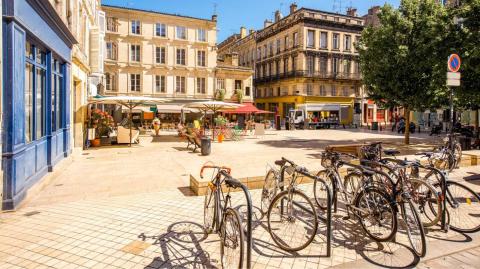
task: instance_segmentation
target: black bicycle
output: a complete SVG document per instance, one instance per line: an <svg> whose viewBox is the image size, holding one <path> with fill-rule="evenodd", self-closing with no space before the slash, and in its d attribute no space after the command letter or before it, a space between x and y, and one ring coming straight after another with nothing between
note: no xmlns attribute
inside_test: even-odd
<svg viewBox="0 0 480 269"><path fill-rule="evenodd" d="M242 227L241 218L239 212L235 209L231 207L230 189L241 188L242 183L230 176L231 168L212 165L204 165L201 170L200 177L203 178L203 171L206 169L216 169L212 179L208 184L204 205L204 227L207 233L215 232L219 234L221 245L220 249L222 268L242 268L244 253L244 235ZM223 189L225 185L227 189L227 194L225 195Z"/></svg>

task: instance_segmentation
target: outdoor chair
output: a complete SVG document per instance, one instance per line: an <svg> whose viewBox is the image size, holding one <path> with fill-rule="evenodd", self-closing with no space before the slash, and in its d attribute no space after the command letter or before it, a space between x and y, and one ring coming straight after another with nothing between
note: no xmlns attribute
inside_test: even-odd
<svg viewBox="0 0 480 269"><path fill-rule="evenodd" d="M128 129L122 126L118 126L117 133L117 143L120 144L129 144L130 142L130 129ZM139 139L140 131L138 130L132 130L131 143L139 143Z"/></svg>
<svg viewBox="0 0 480 269"><path fill-rule="evenodd" d="M187 140L187 149L192 145L194 146L193 151L194 152L196 152L196 149L201 147L201 141L199 137L194 133L188 134L188 132L185 136Z"/></svg>

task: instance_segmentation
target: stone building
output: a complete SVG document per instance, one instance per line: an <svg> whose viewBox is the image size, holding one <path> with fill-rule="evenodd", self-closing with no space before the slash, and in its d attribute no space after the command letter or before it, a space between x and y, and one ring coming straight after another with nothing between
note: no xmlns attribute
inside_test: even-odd
<svg viewBox="0 0 480 269"><path fill-rule="evenodd" d="M224 54L221 60L217 60L216 75L215 73L216 83L216 98L220 92L224 92L225 96L224 100L231 102L240 102L238 103L246 102L253 103L253 69L249 67L239 65L239 61L238 54L234 53L229 54Z"/></svg>
<svg viewBox="0 0 480 269"><path fill-rule="evenodd" d="M219 45L219 54L238 52L241 66L255 66L255 103L259 108L275 112L283 118L287 116L289 110L303 104L310 104L321 108L321 117L337 116L344 123L349 123L353 121L353 113L359 111L360 104L355 104L355 96L359 93L361 86L361 80L358 62L358 54L353 46L359 38L364 26L364 20L356 15L356 10L350 8L346 15L305 8L298 9L296 4L292 4L288 15L284 17L279 11L275 12L275 18L273 22L266 20L263 29L253 32L248 35L242 33L236 38L232 37Z"/></svg>
<svg viewBox="0 0 480 269"><path fill-rule="evenodd" d="M217 55L216 50L216 15L209 19L202 19L190 17L136 9L103 5L102 9L106 12L107 27L105 40L106 44L105 59L105 95L139 95L173 99L175 104L184 104L188 102L212 99L215 93L215 71Z"/></svg>

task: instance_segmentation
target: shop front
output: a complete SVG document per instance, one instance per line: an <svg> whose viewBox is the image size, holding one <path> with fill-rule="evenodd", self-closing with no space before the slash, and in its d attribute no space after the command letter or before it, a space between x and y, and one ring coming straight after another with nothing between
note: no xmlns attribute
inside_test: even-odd
<svg viewBox="0 0 480 269"><path fill-rule="evenodd" d="M3 75L4 81L3 88L3 110L4 114L2 163L4 168L3 182L5 191L2 203L2 209L15 209L25 197L29 189L37 183L44 175L53 170L56 164L69 155L70 151L70 108L69 97L71 48L76 41L51 5L47 0L17 0L15 1L4 1L3 14L3 50L4 64Z"/></svg>

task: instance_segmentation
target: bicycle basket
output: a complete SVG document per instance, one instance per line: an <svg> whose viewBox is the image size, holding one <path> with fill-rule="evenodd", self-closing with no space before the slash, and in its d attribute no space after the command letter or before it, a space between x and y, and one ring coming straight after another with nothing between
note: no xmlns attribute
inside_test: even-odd
<svg viewBox="0 0 480 269"><path fill-rule="evenodd" d="M323 152L321 158L321 163L322 167L326 168L330 168L333 167L334 164L333 161L334 156L332 154L325 152Z"/></svg>
<svg viewBox="0 0 480 269"><path fill-rule="evenodd" d="M365 146L361 147L361 155L363 158L364 159L372 161L377 161L381 159L381 150L378 148L379 147L367 145L369 146Z"/></svg>

